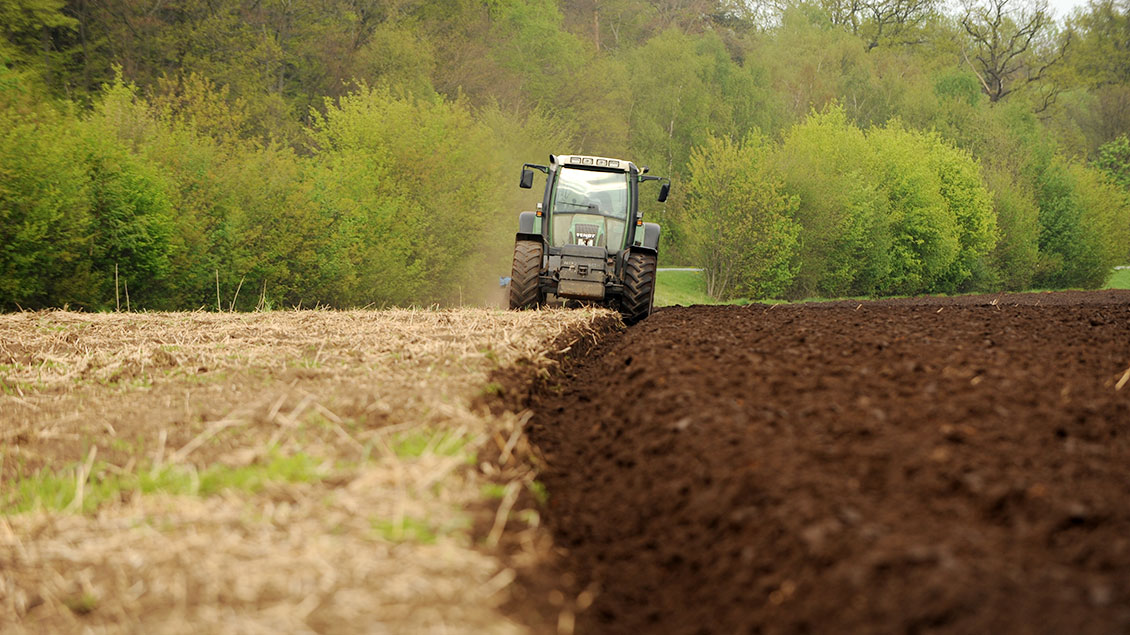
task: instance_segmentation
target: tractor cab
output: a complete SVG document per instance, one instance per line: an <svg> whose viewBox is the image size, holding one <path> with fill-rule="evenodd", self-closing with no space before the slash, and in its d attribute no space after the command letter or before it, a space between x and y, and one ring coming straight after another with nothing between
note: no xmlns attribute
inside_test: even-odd
<svg viewBox="0 0 1130 635"><path fill-rule="evenodd" d="M533 233L541 234L550 250L572 245L602 247L609 253L615 253L641 242L635 234L642 234L642 218L638 212L638 183L648 180L662 180L658 177L645 176L647 168L639 169L632 162L618 159L576 155L552 156L549 166L524 164L520 185L524 188L532 187L534 169L547 174L545 193L534 218ZM661 187L660 200L665 200L669 185Z"/></svg>
<svg viewBox="0 0 1130 635"><path fill-rule="evenodd" d="M619 308L626 321L637 321L650 313L660 230L658 225L644 222L638 208L639 184L648 181L664 181L657 200L665 201L671 185L668 179L646 175L648 169L620 159L579 155L551 155L549 166L524 163L519 186L526 189L533 187L534 171L540 171L547 176L543 197L535 212L520 213L511 283L511 308L532 308L551 300L577 300L600 303Z"/></svg>
<svg viewBox="0 0 1130 635"><path fill-rule="evenodd" d="M543 208L550 209L548 238L551 246L578 245L603 247L611 251L617 251L624 248L628 234L630 206L630 186L627 171L600 171L565 165L558 171L554 186L549 193L549 201L543 203ZM601 159L602 164L609 161Z"/></svg>

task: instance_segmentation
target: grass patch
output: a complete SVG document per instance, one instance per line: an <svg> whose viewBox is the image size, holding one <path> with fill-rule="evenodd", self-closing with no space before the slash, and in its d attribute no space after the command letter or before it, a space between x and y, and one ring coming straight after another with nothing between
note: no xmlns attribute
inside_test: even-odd
<svg viewBox="0 0 1130 635"><path fill-rule="evenodd" d="M437 537L437 533L426 521L410 517L403 517L399 523L391 520L377 519L372 520L372 527L377 536L384 540L391 542L410 542L422 544L435 544Z"/></svg>
<svg viewBox="0 0 1130 635"><path fill-rule="evenodd" d="M1114 270L1108 279L1105 285L1105 288L1114 289L1130 289L1130 269L1123 269L1119 270Z"/></svg>
<svg viewBox="0 0 1130 635"><path fill-rule="evenodd" d="M444 431L411 431L395 435L391 445L393 451L399 458L418 458L426 454L431 454L443 456L456 456L462 453L468 441L465 435Z"/></svg>
<svg viewBox="0 0 1130 635"><path fill-rule="evenodd" d="M713 304L718 303L706 294L705 285L702 272L696 271L657 271L654 306L690 305L699 304Z"/></svg>
<svg viewBox="0 0 1130 635"><path fill-rule="evenodd" d="M693 271L658 271L657 276L654 303L656 307L679 305L688 306L698 304L707 305L730 304L748 304L750 300L740 300L725 302L717 300L706 294L703 272ZM883 296L883 298L860 297L830 298L815 297L792 301L769 299L760 299L755 301L771 304L797 304L849 299L863 301L878 299L901 297L919 297L917 296ZM1130 269L1112 270L1103 288L1112 289L1130 289ZM979 291L961 295L974 295L992 292ZM1038 292L1044 289L1033 289L1025 292Z"/></svg>
<svg viewBox="0 0 1130 635"><path fill-rule="evenodd" d="M679 305L687 306L696 305L705 305L748 304L751 300L745 299L740 299L725 301L717 300L707 294L705 280L701 271L661 271L657 271L657 276L654 303L656 307Z"/></svg>
<svg viewBox="0 0 1130 635"><path fill-rule="evenodd" d="M482 491L483 496L490 499L501 499L505 496L506 490L506 486L501 484L494 483L490 483L483 486Z"/></svg>
<svg viewBox="0 0 1130 635"><path fill-rule="evenodd" d="M94 463L83 487L81 512L91 512L107 501L120 500L133 492L207 496L227 490L258 492L269 482L316 482L326 475L322 462L306 454L300 453L288 456L273 455L267 463L237 467L215 465L199 471L189 466L168 466L155 471L140 467L136 473L126 473L104 462ZM3 500L3 513L18 513L37 509L64 510L76 506L80 464L56 471L43 469L31 476L18 480Z"/></svg>

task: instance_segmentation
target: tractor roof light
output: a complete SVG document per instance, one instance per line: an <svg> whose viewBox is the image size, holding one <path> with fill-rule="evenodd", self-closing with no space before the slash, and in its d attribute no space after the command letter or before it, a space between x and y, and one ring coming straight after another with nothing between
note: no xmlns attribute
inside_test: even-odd
<svg viewBox="0 0 1130 635"><path fill-rule="evenodd" d="M623 161L615 159L604 158L576 155L572 155L563 161L570 165L591 166L596 167L621 169Z"/></svg>

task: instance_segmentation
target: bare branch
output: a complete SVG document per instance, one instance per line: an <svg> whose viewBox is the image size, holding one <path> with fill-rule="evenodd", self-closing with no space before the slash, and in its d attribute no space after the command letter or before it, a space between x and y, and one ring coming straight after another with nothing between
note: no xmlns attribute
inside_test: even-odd
<svg viewBox="0 0 1130 635"><path fill-rule="evenodd" d="M976 64L971 61L968 53L963 50L964 59L974 70L991 102L996 102L1023 86L1042 80L1047 69L1061 60L1066 49L1064 45L1050 55L1041 50L1040 44L1053 35L1054 23L1047 11L1047 0L1039 0L1026 7L1010 6L1011 0L985 0L988 5L978 6L970 0L965 3L965 11L960 21L963 30L970 38Z"/></svg>

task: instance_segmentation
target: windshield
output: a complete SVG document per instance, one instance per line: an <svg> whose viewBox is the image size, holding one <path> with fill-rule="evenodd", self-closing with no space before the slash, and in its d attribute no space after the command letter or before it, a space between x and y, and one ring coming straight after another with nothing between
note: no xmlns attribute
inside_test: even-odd
<svg viewBox="0 0 1130 635"><path fill-rule="evenodd" d="M561 167L551 203L552 219L550 238L552 246L575 244L606 247L617 250L623 247L628 214L628 179L626 173L583 170Z"/></svg>

